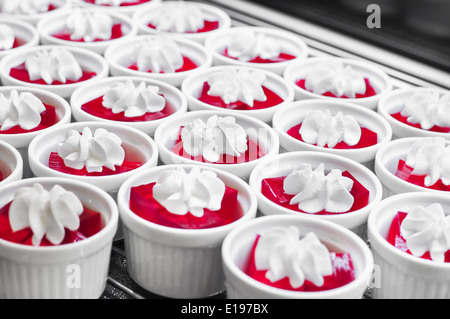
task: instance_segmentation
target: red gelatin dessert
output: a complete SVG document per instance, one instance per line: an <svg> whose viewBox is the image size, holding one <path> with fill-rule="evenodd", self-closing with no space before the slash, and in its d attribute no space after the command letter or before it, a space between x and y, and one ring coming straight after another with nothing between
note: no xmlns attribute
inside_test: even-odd
<svg viewBox="0 0 450 319"><path fill-rule="evenodd" d="M364 94L356 94L355 98L359 99L360 98L364 98L371 97L377 95L377 94L369 79L365 78L364 80L366 84L366 90ZM297 86L298 86L303 89L308 91L305 86L306 80L304 79L300 79L295 82ZM330 92L326 92L322 94L324 96L337 98L338 96ZM338 98L348 98L350 97L343 95L345 96L341 96Z"/></svg>
<svg viewBox="0 0 450 319"><path fill-rule="evenodd" d="M445 185L440 178L434 185L428 186L425 185L425 181L426 175L413 175L412 173L414 169L406 164L405 160L400 159L398 163L398 167L395 175L403 180L416 185L427 188L436 190L445 191L450 191L450 185Z"/></svg>
<svg viewBox="0 0 450 319"><path fill-rule="evenodd" d="M40 124L36 127L30 130L27 130L23 129L18 125L15 126L11 128L5 130L0 130L0 135L3 134L17 134L28 133L42 130L52 126L56 124L60 120L57 114L56 115L55 107L48 104L42 103L45 107L45 111L41 113L40 112L41 119ZM1 129L1 125L0 124L0 129Z"/></svg>
<svg viewBox="0 0 450 319"><path fill-rule="evenodd" d="M199 29L195 32L190 31L184 32L187 33L200 33L209 32L215 30L219 28L219 21L214 21L204 20L204 27ZM151 23L150 22L147 26L150 28L155 29L157 29L157 27Z"/></svg>
<svg viewBox="0 0 450 319"><path fill-rule="evenodd" d="M248 61L248 62L253 63L276 63L288 61L292 60L296 58L296 56L290 54L284 53L280 53L278 57L273 59L266 59L259 57L254 58ZM239 60L238 58L231 56L228 52L228 48L221 54L227 57L232 59Z"/></svg>
<svg viewBox="0 0 450 319"><path fill-rule="evenodd" d="M194 61L189 58L185 56L183 56L183 65L182 67L175 70L176 73L180 72L189 71L197 68L198 66ZM131 64L128 68L135 71L140 71L138 67L137 63ZM148 70L142 72L144 72L153 73L154 72L150 69ZM158 72L162 74L166 73L164 71L163 71Z"/></svg>
<svg viewBox="0 0 450 319"><path fill-rule="evenodd" d="M400 112L396 113L390 114L393 118L405 124L416 128L423 129L421 124L419 123L410 123L407 116L404 116L400 113L402 112ZM450 127L442 127L436 125L429 129L429 131L433 132L446 133L450 133Z"/></svg>

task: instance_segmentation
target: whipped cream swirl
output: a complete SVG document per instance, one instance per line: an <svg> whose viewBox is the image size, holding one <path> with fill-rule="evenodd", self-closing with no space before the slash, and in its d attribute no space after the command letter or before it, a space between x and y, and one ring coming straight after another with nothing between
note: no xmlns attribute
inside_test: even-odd
<svg viewBox="0 0 450 319"><path fill-rule="evenodd" d="M150 13L147 20L159 31L179 33L196 32L204 27L204 14L200 8L196 5L179 1L175 3L167 3Z"/></svg>
<svg viewBox="0 0 450 319"><path fill-rule="evenodd" d="M15 37L13 29L9 26L5 24L0 24L0 50L8 50L13 48L15 40Z"/></svg>
<svg viewBox="0 0 450 319"><path fill-rule="evenodd" d="M445 260L445 254L450 248L450 217L446 215L441 204L435 203L427 207L419 206L412 208L408 213L401 225L400 230L402 236L406 241L407 247L414 256L422 257L428 251L432 260L436 262L443 263Z"/></svg>
<svg viewBox="0 0 450 319"><path fill-rule="evenodd" d="M283 188L286 194L295 195L291 200L289 204L294 205L298 204L298 208L304 212L312 214L320 212L324 210L330 213L340 213L347 212L353 205L354 199L350 192L353 186L353 181L349 178L342 176L342 171L338 169L333 169L326 176L324 170L324 164L320 164L314 171L310 164L301 164L289 175L285 178Z"/></svg>
<svg viewBox="0 0 450 319"><path fill-rule="evenodd" d="M75 130L68 131L68 138L62 143L58 144L58 154L63 159L66 166L78 170L86 168L87 172L102 172L104 167L114 171L116 170L116 165L119 166L124 162L125 156L125 152L121 145L122 141L117 135L100 128L95 130L94 135L89 127L85 127L81 133Z"/></svg>
<svg viewBox="0 0 450 319"><path fill-rule="evenodd" d="M361 128L355 117L351 115L344 116L342 112L338 112L334 116L327 108L325 111L319 110L308 111L306 116L299 131L304 141L310 144L316 144L320 147L325 147L327 144L329 148L334 148L338 143L343 142L350 146L356 145L361 140Z"/></svg>
<svg viewBox="0 0 450 319"><path fill-rule="evenodd" d="M251 107L254 107L254 101L259 101L263 102L268 100L263 90L263 84L266 80L266 75L262 72L258 70L252 70L245 68L227 68L221 71L215 72L208 78L208 83L210 87L208 94L211 96L218 96L222 99L224 103L229 104L240 101Z"/></svg>
<svg viewBox="0 0 450 319"><path fill-rule="evenodd" d="M314 93L321 95L325 93L330 92L339 97L345 96L349 98L355 98L357 94L364 94L366 91L366 85L364 77L356 71L350 66L338 61L327 61L318 63L307 73L305 80L305 88Z"/></svg>
<svg viewBox="0 0 450 319"><path fill-rule="evenodd" d="M111 109L114 114L124 112L124 116L129 118L142 116L147 113L153 113L161 111L164 109L166 102L165 98L159 94L159 87L150 85L147 86L145 82L141 82L136 86L131 79L124 82L117 82L104 93L102 105L106 108Z"/></svg>
<svg viewBox="0 0 450 319"><path fill-rule="evenodd" d="M66 25L70 32L70 40L83 40L86 42L92 42L97 39L106 40L110 40L112 35L112 30L114 22L111 16L106 13L99 11L91 11L78 9L68 16L66 20Z"/></svg>
<svg viewBox="0 0 450 319"><path fill-rule="evenodd" d="M182 129L181 136L184 150L192 156L202 155L205 160L214 163L220 160L221 155L230 155L235 157L239 157L247 151L247 134L245 130L241 125L237 124L235 118L230 116L224 117L219 117L215 115L207 119L206 124L202 119L197 119L193 122L188 124Z"/></svg>
<svg viewBox="0 0 450 319"><path fill-rule="evenodd" d="M275 282L287 277L291 286L295 289L301 287L306 280L312 282L315 286L320 287L324 285L324 277L333 274L332 264L329 251L320 241L315 233L309 232L301 240L299 230L295 227L291 226L289 227L275 227L266 231L260 235L255 251L255 264L257 270L268 270L265 275L268 280Z"/></svg>
<svg viewBox="0 0 450 319"><path fill-rule="evenodd" d="M254 32L251 30L246 30L233 36L228 46L227 51L230 56L236 58L241 61L248 62L258 57L269 60L278 58L281 52L281 47L277 40L263 33Z"/></svg>
<svg viewBox="0 0 450 319"><path fill-rule="evenodd" d="M31 187L25 187L20 189L15 193L15 197L11 204L9 211L9 218L11 227L14 232L24 229L29 228L33 231L32 242L34 246L39 246L44 236L51 244L58 245L63 241L65 234L65 227L69 230L74 231L78 229L80 225L80 221L79 217L82 213L84 209L82 203L74 193L65 190L62 186L56 185L49 191L45 190L41 184L35 184Z"/></svg>
<svg viewBox="0 0 450 319"><path fill-rule="evenodd" d="M435 126L446 127L450 127L450 93L443 94L437 91L429 90L423 91L415 92L407 101L400 115L407 117L407 121L410 123L415 124L419 123L424 130L429 130Z"/></svg>
<svg viewBox="0 0 450 319"><path fill-rule="evenodd" d="M95 4L100 5L114 6L117 7L123 4L136 2L136 0L95 0Z"/></svg>
<svg viewBox="0 0 450 319"><path fill-rule="evenodd" d="M440 179L444 185L450 185L450 146L446 144L446 139L438 137L434 138L421 138L416 141L409 150L407 156L406 165L407 165L413 168L412 175L425 176L424 185L428 187L433 185Z"/></svg>
<svg viewBox="0 0 450 319"><path fill-rule="evenodd" d="M160 36L155 36L144 39L137 44L134 49L134 56L139 71L147 72L149 70L154 73L174 73L184 65L184 59L178 44L173 40Z"/></svg>
<svg viewBox="0 0 450 319"><path fill-rule="evenodd" d="M220 210L226 187L222 180L217 177L216 173L206 170L202 170L198 167L194 167L188 174L184 169L180 168L168 171L164 171L159 177L153 188L153 197L165 208L172 214L181 215L185 215L189 212L196 217L203 217L205 209L216 211Z"/></svg>
<svg viewBox="0 0 450 319"><path fill-rule="evenodd" d="M4 94L0 94L0 131L4 131L16 126L18 126L25 130L30 130L36 128L41 122L41 116L40 114L46 110L44 105L34 94L27 92L23 92L19 94L17 90L12 90L8 98Z"/></svg>
<svg viewBox="0 0 450 319"><path fill-rule="evenodd" d="M65 84L68 80L73 81L77 81L82 77L83 73L81 66L71 52L65 49L54 49L50 50L42 50L38 51L33 55L27 58L25 62L25 66L28 72L31 81L43 79L50 86L55 80Z"/></svg>
<svg viewBox="0 0 450 319"><path fill-rule="evenodd" d="M0 0L0 10L2 13L15 14L34 14L38 13L47 12L51 3L51 0Z"/></svg>

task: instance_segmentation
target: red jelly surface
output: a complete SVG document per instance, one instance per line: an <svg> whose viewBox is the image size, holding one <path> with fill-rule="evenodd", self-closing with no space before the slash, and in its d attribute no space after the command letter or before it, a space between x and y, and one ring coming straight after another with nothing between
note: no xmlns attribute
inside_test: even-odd
<svg viewBox="0 0 450 319"><path fill-rule="evenodd" d="M57 115L54 107L50 105L44 103L45 108L46 110L40 114L41 116L41 122L36 128L29 130L25 130L21 128L21 127L17 125L7 130L1 131L0 130L0 135L3 134L17 134L33 132L45 129L55 124L59 121L59 117Z"/></svg>
<svg viewBox="0 0 450 319"><path fill-rule="evenodd" d="M396 173L394 175L410 183L423 187L436 190L445 191L450 191L450 184L449 186L442 184L442 180L438 180L434 185L429 186L425 186L425 185L424 181L426 176L422 175L412 175L413 168L407 165L405 161L400 159L398 164L398 168Z"/></svg>
<svg viewBox="0 0 450 319"><path fill-rule="evenodd" d="M357 144L353 146L349 146L348 144L343 141L335 145L334 149L358 149L376 145L378 141L378 137L376 133L366 128L361 128L361 136L360 140ZM296 139L304 142L300 133L300 129L302 125L302 122L288 130L287 134ZM324 148L328 148L327 144ZM312 144L317 145L318 144Z"/></svg>
<svg viewBox="0 0 450 319"><path fill-rule="evenodd" d="M422 129L421 124L419 123L411 123L407 121L408 117L402 116L400 111L399 113L390 114L392 117L401 122L410 126L417 128ZM445 133L449 133L450 132L450 128L447 127L433 126L429 131Z"/></svg>
<svg viewBox="0 0 450 319"><path fill-rule="evenodd" d="M324 291L337 288L345 285L351 282L355 279L354 268L350 255L347 253L338 253L330 252L330 256L333 270L333 274L324 277L324 285L320 287L315 286L311 281L306 280L303 285L297 288L293 288L290 283L288 277L286 277L276 282L272 282L266 278L266 274L267 270L257 270L255 263L255 252L260 236L258 235L254 243L249 260L244 270L245 273L254 279L269 286L286 290L307 292L305 291Z"/></svg>
<svg viewBox="0 0 450 319"><path fill-rule="evenodd" d="M377 94L375 90L368 79L366 77L365 81L366 85L366 92L363 94L356 94L356 98L365 98L369 97L374 96ZM305 84L306 80L305 79L301 79L297 81L296 80L296 85L297 85L303 89L306 90ZM327 93L321 94L324 96L333 97L337 97L337 96L330 92L325 92ZM349 98L346 96L341 96L343 97L338 97L340 98Z"/></svg>
<svg viewBox="0 0 450 319"><path fill-rule="evenodd" d="M100 97L86 103L81 106L82 110L94 116L105 119L117 121L132 122L136 122L157 120L168 116L172 114L176 111L174 107L166 100L166 104L165 108L161 111L152 113L147 113L141 116L137 117L126 117L124 111L116 114L112 112L112 109L105 108L102 104L103 96Z"/></svg>
<svg viewBox="0 0 450 319"><path fill-rule="evenodd" d="M401 236L400 229L401 225L403 221L406 217L407 213L399 211L392 221L389 231L387 240L391 244L400 250L407 253L412 255L408 248L407 249L406 240ZM450 251L445 252L445 262L450 262ZM430 253L426 252L421 258L431 260Z"/></svg>
<svg viewBox="0 0 450 319"><path fill-rule="evenodd" d="M126 2L119 5L121 6L130 6L139 5L148 2L152 1L150 0L137 0L133 2ZM88 3L95 4L96 1L94 0L83 0ZM106 4L102 4L102 6L110 6L112 5Z"/></svg>
<svg viewBox="0 0 450 319"><path fill-rule="evenodd" d="M244 110L253 110L269 108L279 104L284 101L282 98L272 91L264 86L262 87L267 100L263 102L259 101L254 101L254 106L252 107L240 101L234 103L226 104L220 96L214 96L207 94L210 88L209 84L205 81L202 91L201 95L198 99L203 102L214 106L227 109Z"/></svg>
<svg viewBox="0 0 450 319"><path fill-rule="evenodd" d="M123 36L122 28L122 24L114 24L112 28L112 31L111 38L106 40L102 39L96 39L92 42L99 42L104 41L117 39ZM66 32L62 32L51 35L54 37L63 40L77 42L85 42L84 39L74 40L71 39L71 34Z"/></svg>
<svg viewBox="0 0 450 319"><path fill-rule="evenodd" d="M204 27L200 29L195 32L189 31L185 33L202 33L211 31L215 30L219 28L219 22L217 21L212 21L204 20ZM156 26L150 23L147 26L153 29L156 29Z"/></svg>
<svg viewBox="0 0 450 319"><path fill-rule="evenodd" d="M65 229L65 236L63 241L60 245L78 242L96 234L102 229L101 217L100 213L97 212L84 207L84 211L80 216L80 226L78 230L72 231ZM32 238L33 234L30 228L26 228L15 232L12 231L9 220L9 208L11 204L10 203L0 209L0 238L14 243L32 246ZM54 246L44 237L41 242L40 246Z"/></svg>
<svg viewBox="0 0 450 319"><path fill-rule="evenodd" d="M3 181L3 175L1 171L0 172L0 182Z"/></svg>
<svg viewBox="0 0 450 319"><path fill-rule="evenodd" d="M198 65L189 58L187 57L183 57L183 59L184 63L182 67L176 70L177 74L179 72L182 72L192 70L198 67ZM128 68L135 71L140 71L136 63L135 63L128 67ZM152 70L148 70L146 71L141 71L144 72L153 73ZM163 74L164 72L162 71L159 73Z"/></svg>
<svg viewBox="0 0 450 319"><path fill-rule="evenodd" d="M12 49L19 47L25 44L27 42L23 40L18 38L15 38ZM4 49L0 49L0 51L5 51Z"/></svg>
<svg viewBox="0 0 450 319"><path fill-rule="evenodd" d="M86 168L79 170L68 167L64 164L64 160L61 158L57 152L51 152L49 158L49 167L57 171L68 174L82 176L104 176L115 175L131 171L141 166L143 164L139 162L124 161L122 165L118 166L115 166L116 170L114 171L108 168L104 167L102 172L87 172Z"/></svg>
<svg viewBox="0 0 450 319"><path fill-rule="evenodd" d="M11 68L10 73L9 75L14 78L21 81L31 83L44 85L48 84L42 79L31 81L28 72L25 66L25 63L22 64L17 66L13 68ZM51 85L57 85L72 84L82 82L90 79L96 76L96 73L94 72L87 71L83 70L83 72L82 76L78 81L74 81L68 80L64 83L57 81L52 82Z"/></svg>
<svg viewBox="0 0 450 319"><path fill-rule="evenodd" d="M239 157L228 155L222 154L218 162L214 162L213 164L238 164L252 161L265 156L265 154L258 144L252 140L247 139L247 150L244 155L242 155ZM185 151L183 147L183 142L181 138L181 132L183 128L182 126L179 131L178 138L175 144L172 148L172 152L176 154L185 158L201 162L208 163L213 163L204 159L202 155L192 156Z"/></svg>
<svg viewBox="0 0 450 319"><path fill-rule="evenodd" d="M284 191L283 184L286 177L276 177L274 178L267 178L262 180L261 189L262 194L270 200L275 203L281 206L298 212L306 213L298 208L298 204L294 205L290 204L291 199L296 196L287 194ZM354 183L350 193L354 198L354 203L352 207L347 212L339 213L331 213L324 210L315 214L316 215L331 215L347 213L355 211L367 206L369 199L369 191L360 183L347 171L343 171L342 174L345 177L352 179Z"/></svg>
<svg viewBox="0 0 450 319"><path fill-rule="evenodd" d="M292 60L296 58L296 56L285 53L280 53L280 54L277 58L271 59L264 59L260 57L257 57L253 59L248 61L248 62L253 63L276 63L288 61ZM238 58L230 56L228 52L228 48L226 48L222 55L232 59L239 60Z"/></svg>
<svg viewBox="0 0 450 319"><path fill-rule="evenodd" d="M189 213L185 215L177 215L169 212L158 202L153 197L153 188L156 183L152 183L130 188L130 209L138 216L146 220L160 225L174 228L191 229L201 229L217 227L229 224L242 217L243 213L237 198L238 192L232 188L226 187L225 193L222 202L221 209L217 211L211 211L205 208L203 217L196 217Z"/></svg>

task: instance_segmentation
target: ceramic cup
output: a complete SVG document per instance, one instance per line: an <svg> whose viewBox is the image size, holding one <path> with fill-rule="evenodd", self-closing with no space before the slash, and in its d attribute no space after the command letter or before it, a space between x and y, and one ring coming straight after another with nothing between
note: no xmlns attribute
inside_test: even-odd
<svg viewBox="0 0 450 319"><path fill-rule="evenodd" d="M9 144L2 141L0 141L0 172L1 176L0 181L0 187L9 183L11 183L22 179L23 173L23 161L21 156L19 152L13 147Z"/></svg>
<svg viewBox="0 0 450 319"><path fill-rule="evenodd" d="M35 27L31 24L20 20L16 20L11 18L6 18L1 20L1 24L9 26L13 31L15 38L23 42L23 44L18 47L7 50L0 51L0 61L4 57L12 53L15 54L19 50L39 45L40 38L38 33Z"/></svg>

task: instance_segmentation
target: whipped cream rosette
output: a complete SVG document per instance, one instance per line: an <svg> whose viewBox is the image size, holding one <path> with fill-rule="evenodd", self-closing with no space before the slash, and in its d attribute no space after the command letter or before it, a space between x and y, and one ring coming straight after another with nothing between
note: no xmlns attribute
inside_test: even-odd
<svg viewBox="0 0 450 319"><path fill-rule="evenodd" d="M14 47L15 37L13 29L8 25L4 24L0 24L0 50L8 50Z"/></svg>
<svg viewBox="0 0 450 319"><path fill-rule="evenodd" d="M255 32L250 29L239 34L231 40L227 48L228 55L241 61L247 62L258 57L265 60L269 60L278 58L281 52L281 46L277 40L268 36L264 33Z"/></svg>
<svg viewBox="0 0 450 319"><path fill-rule="evenodd" d="M29 15L38 13L47 12L52 2L51 0L22 0L18 1L12 0L0 0L0 12L4 13L13 14L24 14Z"/></svg>
<svg viewBox="0 0 450 319"><path fill-rule="evenodd" d="M111 39L114 22L113 18L105 12L97 11L90 11L79 9L74 11L69 15L67 17L66 22L66 26L70 32L70 40L82 40L86 42L92 42L97 39L103 40L107 40Z"/></svg>

